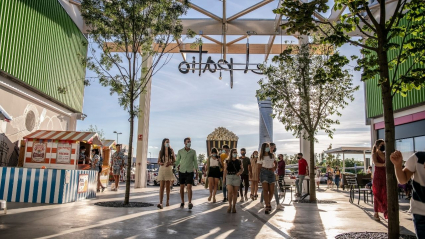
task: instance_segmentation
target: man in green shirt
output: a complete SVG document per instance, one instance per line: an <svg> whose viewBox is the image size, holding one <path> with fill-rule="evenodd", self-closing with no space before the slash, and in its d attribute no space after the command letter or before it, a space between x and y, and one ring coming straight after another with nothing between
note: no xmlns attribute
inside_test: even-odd
<svg viewBox="0 0 425 239"><path fill-rule="evenodd" d="M180 207L183 208L184 206L184 191L185 183L187 186L188 196L189 206L188 204L189 209L192 209L193 205L191 202L192 200L192 188L194 176L194 173L196 173L196 180L198 180L198 175L197 171L198 167L196 153L196 151L190 148L191 146L191 138L185 138L184 141L185 147L179 150L177 155L175 164L179 170L180 195L181 199L181 203Z"/></svg>

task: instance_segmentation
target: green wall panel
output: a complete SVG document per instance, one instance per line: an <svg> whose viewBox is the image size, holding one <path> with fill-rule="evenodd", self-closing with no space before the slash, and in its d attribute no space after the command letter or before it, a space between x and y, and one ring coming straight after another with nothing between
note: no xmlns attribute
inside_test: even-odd
<svg viewBox="0 0 425 239"><path fill-rule="evenodd" d="M83 103L85 68L81 65L80 56L86 56L87 50L87 40L57 0L44 0L40 1L28 0L0 0L0 69L30 85L77 111L82 112ZM61 94L57 91L59 86L68 88L67 94Z"/></svg>
<svg viewBox="0 0 425 239"><path fill-rule="evenodd" d="M367 115L368 118L371 118L383 115L383 109L381 89L378 85L379 76L374 77L376 78L366 81L366 89ZM414 90L408 92L406 97L401 96L400 94L396 94L393 99L393 104L394 110L398 110L416 105L418 104L425 103L425 89L421 88L420 90L412 89ZM407 69L411 66L413 62L412 59L408 59L408 60L400 65L396 78L406 73ZM388 55L389 59L394 59L398 55L399 49L388 51ZM398 37L393 39L393 43L394 42L401 44L402 38ZM400 23L400 25L404 25L408 23L404 18ZM390 73L390 77L393 77L394 72L391 68Z"/></svg>

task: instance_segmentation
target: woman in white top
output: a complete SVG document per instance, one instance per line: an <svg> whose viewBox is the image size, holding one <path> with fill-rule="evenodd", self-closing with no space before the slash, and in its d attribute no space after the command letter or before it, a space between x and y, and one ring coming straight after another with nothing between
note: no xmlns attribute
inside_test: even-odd
<svg viewBox="0 0 425 239"><path fill-rule="evenodd" d="M167 197L167 201L166 206L169 206L170 188L171 182L175 180L175 177L173 173L173 167L175 160L175 156L173 150L170 146L170 142L168 138L163 139L161 149L159 153L158 162L160 166L158 175L156 180L160 182L160 203L156 206L160 209L163 209L162 201L163 203L164 187L165 186Z"/></svg>
<svg viewBox="0 0 425 239"><path fill-rule="evenodd" d="M274 172L276 169L276 163L274 155L270 151L270 145L267 143L262 143L261 149L258 161L257 161L260 178L264 194L264 199L266 206L265 213L270 215L271 209L271 200L274 194L275 183L276 179Z"/></svg>
<svg viewBox="0 0 425 239"><path fill-rule="evenodd" d="M221 160L218 154L218 150L216 148L212 148L210 156L207 161L207 170L206 174L207 176L207 180L206 187L209 187L210 194L208 200L210 202L212 197L213 199L213 203L217 202L215 197L220 177L221 177L221 169L222 167Z"/></svg>

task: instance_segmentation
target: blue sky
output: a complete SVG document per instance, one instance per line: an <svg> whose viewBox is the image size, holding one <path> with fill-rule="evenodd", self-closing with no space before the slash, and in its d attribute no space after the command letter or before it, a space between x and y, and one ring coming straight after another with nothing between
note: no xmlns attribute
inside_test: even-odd
<svg viewBox="0 0 425 239"><path fill-rule="evenodd" d="M174 54L171 61L159 72L153 77L152 88L149 142L149 150L153 158L157 156L161 142L164 137L170 138L172 147L176 149L183 147L183 139L189 135L192 139L192 148L199 153L206 153L206 136L218 127L225 127L239 136L238 146L247 148L249 154L258 147L259 115L255 92L259 87L257 82L263 77L252 73L234 72L234 88L231 90L229 84L230 78L228 73L224 73L221 81L218 74L206 72L199 77L197 73L181 74L177 68L182 59L181 54ZM128 144L129 136L128 114L118 104L117 95L109 95L109 89L101 86L94 80L90 86L86 87L84 101L84 113L89 116L83 121L78 121L77 130L87 129L90 124L95 125L104 130L107 139L116 139L115 130L123 133L119 138L119 142ZM342 146L370 146L370 127L365 125L364 94L363 84L360 80L360 72L353 72L353 80L356 85L360 85L360 90L355 93L355 101L342 111L341 124L335 126L336 130L334 139L330 139L322 132L317 136L320 142L316 144L316 152L320 152L328 147L331 142L334 148ZM292 132L286 132L282 124L274 121L274 140L280 153L293 154L299 152L299 140L292 136ZM272 11L277 5L277 0L242 18L274 18ZM242 4L237 1L228 1L228 17L258 2L259 1L246 1ZM192 1L221 17L221 2L217 1L214 7L207 6L207 1ZM359 49L349 45L345 45L338 50L346 56L359 55ZM268 37L255 36L250 38L250 43L267 43ZM250 61L254 63L262 63L265 55L250 55ZM227 55L233 58L235 62L241 63L245 62L245 55ZM202 14L189 10L187 17L192 18L201 18ZM211 55L216 62L220 59L220 55ZM93 72L87 71L87 77L96 76ZM274 44L280 44L281 38L277 37ZM283 36L283 41L292 39ZM192 59L192 55L187 55L188 59ZM137 136L137 124L134 131ZM243 39L240 43L247 42ZM355 66L354 61L350 65Z"/></svg>

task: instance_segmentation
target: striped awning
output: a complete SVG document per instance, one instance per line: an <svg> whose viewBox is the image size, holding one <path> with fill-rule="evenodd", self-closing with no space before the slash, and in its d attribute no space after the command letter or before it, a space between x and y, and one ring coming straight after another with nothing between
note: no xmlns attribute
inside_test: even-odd
<svg viewBox="0 0 425 239"><path fill-rule="evenodd" d="M65 140L74 141L87 142L91 144L102 145L102 143L99 138L96 132L88 132L66 131L54 131L42 130L38 130L22 138L27 139L34 139L55 140Z"/></svg>
<svg viewBox="0 0 425 239"><path fill-rule="evenodd" d="M116 144L115 140L103 140L102 143L103 147L110 148L111 148Z"/></svg>
<svg viewBox="0 0 425 239"><path fill-rule="evenodd" d="M0 105L0 120L5 120L3 121L9 122L13 119L12 118Z"/></svg>

